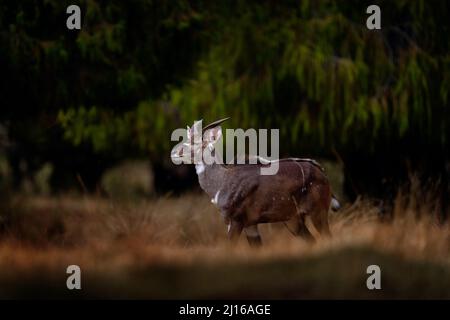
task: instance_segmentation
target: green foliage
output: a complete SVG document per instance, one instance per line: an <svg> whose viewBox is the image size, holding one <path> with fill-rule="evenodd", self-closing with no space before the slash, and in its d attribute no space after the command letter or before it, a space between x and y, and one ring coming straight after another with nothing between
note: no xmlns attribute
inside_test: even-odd
<svg viewBox="0 0 450 320"><path fill-rule="evenodd" d="M34 9L18 4L1 6L0 16L3 26L0 41L2 52L6 52L7 72L13 75L26 70L28 83L24 83L23 77L13 76L11 85L26 90L23 97L8 97L8 87L1 93L7 96L6 112L2 112L2 118L9 118L18 105L28 112L31 102L39 110L53 114L64 129L64 138L76 145L89 144L98 153L132 149L159 159L171 149L170 134L172 130L202 118L209 121L229 115L233 119L228 125L234 127L280 128L283 152L330 154L332 149L374 151L388 139L394 144L416 139L444 150L448 149L450 40L446 14L449 10L447 1L382 1L382 31L372 31L365 28L367 2L338 0L306 1L175 1L165 2L146 0L125 2L92 0L82 2L83 23L81 32L69 33L55 16L64 17L66 1L47 0L43 2L34 1Z"/></svg>
<svg viewBox="0 0 450 320"><path fill-rule="evenodd" d="M386 136L397 141L413 132L441 146L446 146L448 106L448 55L445 50L448 42L439 47L436 43L444 26L435 21L430 31L422 29L436 13L432 7L423 1L417 1L417 5L407 6L401 1L396 4L382 5L383 11L391 14L383 20L383 31L370 31L365 28L365 7L361 5L349 12L349 5L339 1L325 1L315 2L303 1L300 6L297 2L285 2L275 7L268 2L254 3L236 2L235 8L216 16L210 31L215 36L197 64L194 73L180 85L169 85L161 99L175 108L180 125L202 118L212 120L226 115L232 117L232 127L279 127L287 149L295 149L299 146L310 152L318 152L334 147L343 148L347 146L373 148L378 137ZM130 128L135 128L137 136L154 137L153 143L145 143L146 138L139 137L139 148L159 148L158 143L164 143L174 125L172 113L157 112L156 103L145 103L138 106L134 113L138 120ZM402 11L407 18L403 21L396 21ZM412 25L411 30L401 29L408 24ZM142 125L143 121L148 121L149 125Z"/></svg>

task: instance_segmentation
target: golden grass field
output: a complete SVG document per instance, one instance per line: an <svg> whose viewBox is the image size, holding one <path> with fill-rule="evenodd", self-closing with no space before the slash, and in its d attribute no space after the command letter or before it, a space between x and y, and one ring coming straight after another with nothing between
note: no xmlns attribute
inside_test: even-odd
<svg viewBox="0 0 450 320"><path fill-rule="evenodd" d="M103 198L87 196L62 196L58 197L14 196L2 210L0 217L0 298L143 298L147 299L190 298L269 298L282 299L347 298L450 298L450 226L437 222L430 211L432 206L400 196L395 202L391 219L380 219L378 208L366 200L358 199L354 204L346 204L338 213L330 213L330 221L333 238L320 240L312 244L295 237L281 224L263 225L261 229L264 244L263 248L250 248L243 234L237 245L230 245L226 237L226 228L217 210L205 194L193 193L177 197L170 196L136 201L116 201ZM80 265L82 272L82 291L66 289L66 267L73 264ZM368 290L366 286L366 267L371 264L379 265L382 272L382 290Z"/></svg>

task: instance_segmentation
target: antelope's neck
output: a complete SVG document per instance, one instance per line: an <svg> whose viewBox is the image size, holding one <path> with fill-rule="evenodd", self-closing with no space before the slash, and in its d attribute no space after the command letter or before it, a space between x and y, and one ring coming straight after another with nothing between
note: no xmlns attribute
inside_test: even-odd
<svg viewBox="0 0 450 320"><path fill-rule="evenodd" d="M203 163L200 163L195 165L197 176L198 174L199 183L202 189L212 198L217 194L224 182L226 169L219 164L215 164L207 165Z"/></svg>

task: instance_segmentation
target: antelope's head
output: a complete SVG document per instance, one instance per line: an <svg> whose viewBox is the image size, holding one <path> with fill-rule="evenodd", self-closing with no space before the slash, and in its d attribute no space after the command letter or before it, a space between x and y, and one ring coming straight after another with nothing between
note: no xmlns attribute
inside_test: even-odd
<svg viewBox="0 0 450 320"><path fill-rule="evenodd" d="M217 141L222 137L222 130L220 124L229 119L229 117L215 121L202 129L202 121L195 121L192 127L187 126L186 133L187 138L173 148L171 154L172 160L180 159L184 163L198 163L202 161L206 151L212 156Z"/></svg>

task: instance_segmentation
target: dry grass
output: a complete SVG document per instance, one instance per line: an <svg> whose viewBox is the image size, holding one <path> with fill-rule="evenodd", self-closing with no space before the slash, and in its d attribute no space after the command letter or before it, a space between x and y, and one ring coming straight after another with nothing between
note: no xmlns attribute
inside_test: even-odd
<svg viewBox="0 0 450 320"><path fill-rule="evenodd" d="M360 200L329 216L333 237L329 239L320 239L313 245L291 235L282 224L264 225L262 231L264 246L259 249L250 248L243 235L237 246L231 246L226 239L226 228L217 211L205 195L191 194L176 198L167 197L132 203L116 202L104 199L87 197L15 197L1 215L0 262L0 297L36 297L44 289L44 297L127 297L150 298L233 297L306 298L429 297L450 298L450 252L450 228L448 224L438 224L432 217L430 206L414 203L407 197L399 197L393 210L393 218L388 221L381 221L377 207L368 202ZM379 264L383 271L384 291L377 296L365 288L365 268L370 264ZM65 289L65 268L73 263L79 265L83 272L83 290L79 294Z"/></svg>

